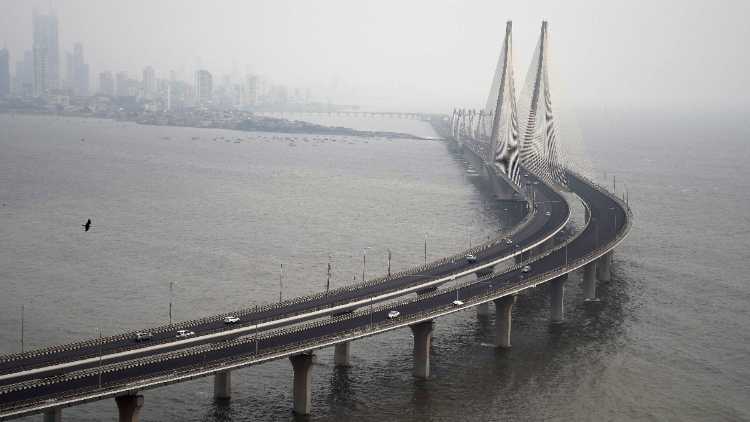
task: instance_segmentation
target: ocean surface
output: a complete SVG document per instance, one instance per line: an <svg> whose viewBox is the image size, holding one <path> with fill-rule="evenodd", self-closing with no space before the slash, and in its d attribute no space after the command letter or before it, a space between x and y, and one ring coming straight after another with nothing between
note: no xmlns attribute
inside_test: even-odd
<svg viewBox="0 0 750 422"><path fill-rule="evenodd" d="M25 349L129 330L167 322L170 284L176 321L263 303L324 289L328 261L334 268L333 287L385 273L387 250L392 250L394 270L422 263L426 237L429 260L451 254L500 231L513 219L480 191L461 160L440 141L274 134L149 126L106 120L0 114L0 354L20 351L20 318L23 305ZM412 378L412 343L410 330L399 330L352 343L352 368L334 368L331 349L320 350L313 372L312 421L458 421L618 420L723 421L750 420L750 287L746 278L750 268L750 131L744 123L725 114L693 116L597 111L579 114L582 144L572 156L596 179L627 194L636 217L630 237L615 251L612 282L598 284L601 302L584 306L578 273L568 282L565 324L550 326L546 288L521 295L513 311L513 349L499 351L489 346L493 327L470 310L436 320L431 379L422 381ZM281 360L234 372L231 403L214 404L210 377L146 392L142 421L292 421L290 362ZM116 421L115 401L106 400L63 410L65 421ZM434 136L423 122L383 119L348 124L359 129L380 129ZM88 233L80 227L90 217L94 225Z"/></svg>

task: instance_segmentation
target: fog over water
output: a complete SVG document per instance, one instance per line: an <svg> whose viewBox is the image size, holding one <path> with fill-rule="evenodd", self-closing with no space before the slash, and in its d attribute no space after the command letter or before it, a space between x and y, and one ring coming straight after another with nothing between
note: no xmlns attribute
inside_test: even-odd
<svg viewBox="0 0 750 422"><path fill-rule="evenodd" d="M278 295L278 264L286 263L285 296L321 290L329 253L334 264L335 286L360 275L362 248L369 247L367 273L382 274L388 247L398 268L421 262L423 236L427 232L431 258L465 248L467 225L474 240L496 233L503 213L467 178L462 161L440 142L351 138L323 141L317 136L295 135L294 147L284 135L143 126L106 120L0 115L0 280L0 354L18 350L18 306L25 303L27 348L94 336L100 326L105 334L166 322L169 281L175 281L175 316L182 319L272 300ZM716 115L702 122L689 115L662 115L658 119L612 112L579 116L585 147L596 177L617 175L618 193L627 188L635 217L633 232L615 253L613 281L599 284L600 305L584 307L577 274L568 282L567 323L551 327L545 288L522 295L514 309L513 348L502 352L490 347L492 323L479 320L471 310L437 320L430 381L412 379L411 332L403 329L353 343L351 369L334 369L331 349L323 350L313 371L313 420L694 420L750 420L747 398L750 290L746 282L750 246L746 208L750 202L748 128L729 124L735 117ZM211 378L145 392L144 421L184 420L193 421L291 420L291 367L283 360L237 371L233 377L233 399L227 407L213 404ZM85 421L115 420L115 404L108 400L64 410L66 419ZM92 231L84 234L79 226L89 217L95 222ZM398 122L382 122L394 130L405 130Z"/></svg>

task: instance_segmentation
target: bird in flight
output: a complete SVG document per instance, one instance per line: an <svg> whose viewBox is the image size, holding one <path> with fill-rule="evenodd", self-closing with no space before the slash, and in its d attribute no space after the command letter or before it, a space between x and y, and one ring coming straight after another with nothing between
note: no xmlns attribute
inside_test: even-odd
<svg viewBox="0 0 750 422"><path fill-rule="evenodd" d="M81 226L83 227L85 232L88 232L91 226L91 219L88 219L86 223Z"/></svg>

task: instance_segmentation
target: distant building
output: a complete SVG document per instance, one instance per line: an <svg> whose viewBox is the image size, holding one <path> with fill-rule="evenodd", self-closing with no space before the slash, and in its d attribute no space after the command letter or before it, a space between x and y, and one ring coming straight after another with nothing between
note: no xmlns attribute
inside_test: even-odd
<svg viewBox="0 0 750 422"><path fill-rule="evenodd" d="M76 43L74 46L73 61L73 69L72 88L75 95L80 96L89 96L89 83L90 79L89 70L89 65L84 61L83 47L81 43Z"/></svg>
<svg viewBox="0 0 750 422"><path fill-rule="evenodd" d="M197 103L205 103L210 102L212 98L213 84L213 79L211 73L205 70L199 70L195 72L195 98Z"/></svg>
<svg viewBox="0 0 750 422"><path fill-rule="evenodd" d="M60 77L59 66L58 23L56 15L45 15L39 14L35 11L33 14L33 41L34 85L33 90L34 96L39 96L48 95L50 91L59 88L59 81Z"/></svg>
<svg viewBox="0 0 750 422"><path fill-rule="evenodd" d="M10 62L9 51L5 48L0 49L0 98L10 96L11 91L10 80Z"/></svg>
<svg viewBox="0 0 750 422"><path fill-rule="evenodd" d="M115 96L115 85L113 76L111 71L107 71L99 73L99 93L108 96Z"/></svg>
<svg viewBox="0 0 750 422"><path fill-rule="evenodd" d="M144 97L150 99L154 98L157 91L157 83L156 78L155 71L152 66L147 66L143 71L142 88Z"/></svg>
<svg viewBox="0 0 750 422"><path fill-rule="evenodd" d="M259 93L259 81L257 75L247 75L246 79L246 83L244 88L243 105L245 106L254 107L258 105Z"/></svg>
<svg viewBox="0 0 750 422"><path fill-rule="evenodd" d="M23 60L16 61L14 83L14 89L15 95L23 97L30 97L33 93L33 83L34 79L33 60L33 52L28 50L24 52Z"/></svg>

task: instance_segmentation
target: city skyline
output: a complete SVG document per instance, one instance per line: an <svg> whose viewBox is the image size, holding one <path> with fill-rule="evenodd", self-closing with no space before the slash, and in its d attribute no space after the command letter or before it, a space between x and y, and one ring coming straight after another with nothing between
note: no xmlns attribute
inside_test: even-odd
<svg viewBox="0 0 750 422"><path fill-rule="evenodd" d="M709 6L699 2L655 1L647 9L629 1L603 5L580 0L568 5L548 1L531 10L521 3L499 4L488 2L383 2L369 4L323 1L312 4L290 2L224 2L218 7L197 3L167 1L154 4L136 1L125 4L108 1L59 0L52 3L61 23L60 45L85 44L92 75L107 70L139 74L145 66L153 66L159 76L173 70L181 80L191 81L194 70L204 68L219 76L236 74L236 79L249 73L268 76L285 85L308 87L341 103L352 102L386 108L397 104L402 109L444 112L456 105L470 107L487 96L476 84L444 85L454 74L486 83L499 51L503 28L494 21L514 20L518 72L523 75L528 65L538 24L543 18L550 22L557 48L551 62L561 90L558 103L589 107L604 103L614 107L743 108L748 102L749 75L741 70L749 60L741 41L750 38L750 29L741 22L750 11L748 2L728 1ZM0 23L0 45L7 43L14 64L30 44L32 8L49 11L50 2L36 0L8 5ZM695 62L711 63L709 77Z"/></svg>

